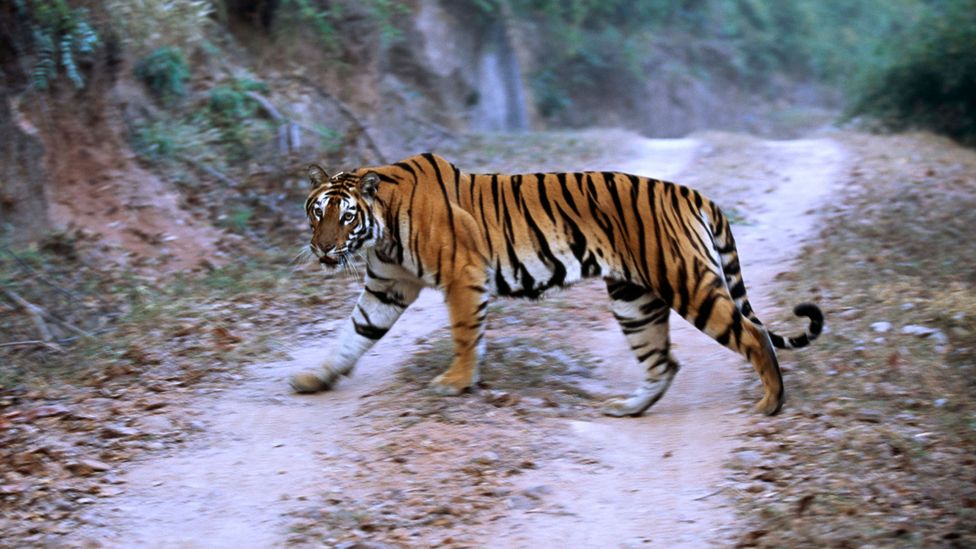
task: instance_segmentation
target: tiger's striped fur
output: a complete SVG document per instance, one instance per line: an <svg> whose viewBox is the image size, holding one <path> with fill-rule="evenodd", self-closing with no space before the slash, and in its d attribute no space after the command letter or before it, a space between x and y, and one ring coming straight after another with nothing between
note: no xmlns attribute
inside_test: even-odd
<svg viewBox="0 0 976 549"><path fill-rule="evenodd" d="M629 397L610 400L604 411L612 416L640 415L663 395L679 367L670 353L668 322L671 309L722 344L746 357L758 373L766 393L756 407L768 415L778 412L783 401L783 384L774 348L802 348L819 335L824 321L820 310L812 304L799 305L794 312L811 320L807 333L787 339L765 330L749 303L729 222L718 206L693 189L660 180L613 172L506 174L467 174L443 158L427 153L392 164L329 176L317 165L309 169L313 189L305 204L312 231L311 249L326 266L336 266L361 249L366 251L365 289L337 341L336 350L319 371L299 373L291 379L293 388L300 393L329 389L341 375L349 374L359 357L382 337L425 286L443 289L448 304L455 355L449 369L430 382L442 394L458 394L477 382L489 295L537 298L549 288L567 286L590 276L606 279L612 310L647 377L643 385Z"/></svg>

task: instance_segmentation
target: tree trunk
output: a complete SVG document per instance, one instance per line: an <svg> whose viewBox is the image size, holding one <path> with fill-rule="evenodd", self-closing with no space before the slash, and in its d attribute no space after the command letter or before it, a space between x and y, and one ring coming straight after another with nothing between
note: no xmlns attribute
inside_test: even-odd
<svg viewBox="0 0 976 549"><path fill-rule="evenodd" d="M6 236L14 245L21 245L35 240L51 229L45 192L47 185L43 163L43 147L39 139L18 125L10 101L12 97L8 90L0 85L0 236Z"/></svg>

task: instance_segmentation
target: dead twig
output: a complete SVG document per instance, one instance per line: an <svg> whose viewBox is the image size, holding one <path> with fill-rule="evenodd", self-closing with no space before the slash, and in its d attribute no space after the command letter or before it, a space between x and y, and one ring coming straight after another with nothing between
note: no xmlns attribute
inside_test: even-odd
<svg viewBox="0 0 976 549"><path fill-rule="evenodd" d="M5 246L0 246L0 251L13 258L21 269L33 278L37 280L58 292L63 294L68 297L77 302L82 301L82 297L58 284L54 283L29 264L17 254ZM95 296L98 301L103 304L106 303L100 297Z"/></svg>
<svg viewBox="0 0 976 549"><path fill-rule="evenodd" d="M237 187L241 186L239 182L217 170L192 158L180 156L179 159L197 170L209 175L231 187Z"/></svg>
<svg viewBox="0 0 976 549"><path fill-rule="evenodd" d="M381 151L372 137L368 126L342 101L328 92L322 89L315 83L303 76L294 76L295 79L316 91L319 95L333 103L344 117L351 122L355 129L363 135L366 141L367 147L380 163L385 164L389 162Z"/></svg>
<svg viewBox="0 0 976 549"><path fill-rule="evenodd" d="M0 288L10 301L11 301L23 310L31 319L42 341L46 342L50 342L54 339L44 319L44 309L26 300L12 290L5 288Z"/></svg>
<svg viewBox="0 0 976 549"><path fill-rule="evenodd" d="M693 501L701 501L718 494L724 491L725 489L726 488L721 488L719 489L714 491L698 497L694 498L693 497Z"/></svg>
<svg viewBox="0 0 976 549"><path fill-rule="evenodd" d="M61 347L54 343L40 340L27 340L23 341L17 341L0 343L0 347L27 347L25 346L43 347L60 352L64 350Z"/></svg>
<svg viewBox="0 0 976 549"><path fill-rule="evenodd" d="M256 92L250 91L245 93L245 95L253 100L276 122L286 122L288 121L269 100Z"/></svg>
<svg viewBox="0 0 976 549"><path fill-rule="evenodd" d="M8 298L17 305L30 316L36 327L41 335L42 340L50 342L54 339L47 325L44 321L45 319L56 324L69 331L81 337L88 338L92 338L92 335L71 323L60 318L41 307L28 301L12 290L8 288L0 288Z"/></svg>

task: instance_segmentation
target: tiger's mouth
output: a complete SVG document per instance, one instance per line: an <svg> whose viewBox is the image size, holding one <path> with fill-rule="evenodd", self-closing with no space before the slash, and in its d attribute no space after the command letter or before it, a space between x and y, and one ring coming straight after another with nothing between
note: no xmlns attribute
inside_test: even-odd
<svg viewBox="0 0 976 549"><path fill-rule="evenodd" d="M328 267L333 267L337 266L341 262L337 259L326 255L322 255L319 259L320 264L322 264Z"/></svg>

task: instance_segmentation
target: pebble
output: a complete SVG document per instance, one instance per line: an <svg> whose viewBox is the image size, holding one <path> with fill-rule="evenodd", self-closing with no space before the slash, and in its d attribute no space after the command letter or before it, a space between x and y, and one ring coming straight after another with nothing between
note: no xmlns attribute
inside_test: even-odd
<svg viewBox="0 0 976 549"><path fill-rule="evenodd" d="M939 330L925 326L910 324L901 328L900 333L908 335L915 335L923 338L932 335Z"/></svg>
<svg viewBox="0 0 976 549"><path fill-rule="evenodd" d="M103 437L108 438L119 438L135 436L139 434L139 431L133 428L118 424L111 424L103 427L101 431Z"/></svg>
<svg viewBox="0 0 976 549"><path fill-rule="evenodd" d="M552 488L548 486L544 485L540 485L525 490L521 493L524 495L530 498L530 499L539 500L543 499L543 497L552 493Z"/></svg>
<svg viewBox="0 0 976 549"><path fill-rule="evenodd" d="M474 462L481 465L492 465L498 462L500 458L499 458L498 454L492 451L487 451L474 459Z"/></svg>
<svg viewBox="0 0 976 549"><path fill-rule="evenodd" d="M892 324L887 321L878 321L880 322L875 322L870 325L870 328L874 331L879 333L883 333L887 332L892 328Z"/></svg>
<svg viewBox="0 0 976 549"><path fill-rule="evenodd" d="M763 457L760 452L752 450L742 450L734 453L730 465L735 468L745 469L754 467L763 461Z"/></svg>
<svg viewBox="0 0 976 549"><path fill-rule="evenodd" d="M883 418L884 414L879 410L873 409L868 409L866 408L858 410L857 415L857 419L865 422L876 423L880 423Z"/></svg>
<svg viewBox="0 0 976 549"><path fill-rule="evenodd" d="M174 425L171 419L163 415L147 415L136 420L135 424L137 428L148 433L159 434L170 432L174 429Z"/></svg>

